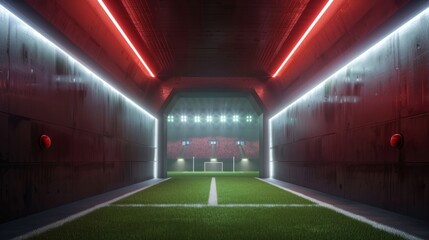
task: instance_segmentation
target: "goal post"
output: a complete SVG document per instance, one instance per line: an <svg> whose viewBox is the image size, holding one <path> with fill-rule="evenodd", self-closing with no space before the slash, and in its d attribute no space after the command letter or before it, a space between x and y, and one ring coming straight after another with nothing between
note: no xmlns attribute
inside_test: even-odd
<svg viewBox="0 0 429 240"><path fill-rule="evenodd" d="M204 172L211 171L222 171L223 173L223 162L204 162Z"/></svg>

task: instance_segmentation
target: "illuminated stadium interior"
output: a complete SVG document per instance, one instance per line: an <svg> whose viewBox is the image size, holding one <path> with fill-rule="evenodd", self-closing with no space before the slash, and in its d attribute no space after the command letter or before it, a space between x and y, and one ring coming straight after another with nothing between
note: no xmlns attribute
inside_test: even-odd
<svg viewBox="0 0 429 240"><path fill-rule="evenodd" d="M237 93L231 92L227 93L221 92L208 92L204 93L184 93L177 95L167 108L164 117L167 147L166 156L167 171L204 171L204 162L223 162L223 171L258 171L261 158L260 143L262 136L262 122L263 115L258 104L250 93Z"/></svg>

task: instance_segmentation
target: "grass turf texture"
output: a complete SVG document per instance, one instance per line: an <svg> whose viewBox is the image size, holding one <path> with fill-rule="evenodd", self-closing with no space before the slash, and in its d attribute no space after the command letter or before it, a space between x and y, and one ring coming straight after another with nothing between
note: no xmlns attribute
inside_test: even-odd
<svg viewBox="0 0 429 240"><path fill-rule="evenodd" d="M217 177L216 180L218 200L218 204L312 204L314 203L296 195L256 179L247 177L243 178L231 177Z"/></svg>
<svg viewBox="0 0 429 240"><path fill-rule="evenodd" d="M132 195L114 204L97 210L87 215L35 237L34 239L210 239L330 239L401 239L401 238L374 228L369 225L347 217L328 209L316 205L303 207L233 207L229 208L208 206L199 208L177 207L120 207L115 204L187 204L198 203L207 204L211 177L216 177L219 204L237 203L244 204L308 204L312 202L255 179L257 172L249 173L209 172L203 173L175 172L169 174L172 179Z"/></svg>
<svg viewBox="0 0 429 240"><path fill-rule="evenodd" d="M205 172L200 172L180 171L175 171L173 172L169 172L167 173L168 177L193 177L198 176L219 177L227 176L242 177L258 177L260 172L256 171L245 171L235 172L227 171L221 172L217 171Z"/></svg>
<svg viewBox="0 0 429 240"><path fill-rule="evenodd" d="M194 208L155 208L151 207L137 208L105 207L76 220L38 236L33 239L175 239L214 239L218 240L227 239L344 239L350 240L355 239L401 239L401 238L382 231L322 207L288 208L225 208L214 207Z"/></svg>
<svg viewBox="0 0 429 240"><path fill-rule="evenodd" d="M195 203L206 204L208 200L211 177L175 177L171 179L154 186L142 191L136 193L128 197L115 202L115 204L193 204Z"/></svg>

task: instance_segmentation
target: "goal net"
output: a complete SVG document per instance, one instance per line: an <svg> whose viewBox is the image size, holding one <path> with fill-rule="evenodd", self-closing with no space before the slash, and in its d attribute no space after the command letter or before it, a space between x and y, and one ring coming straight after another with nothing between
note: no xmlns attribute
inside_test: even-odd
<svg viewBox="0 0 429 240"><path fill-rule="evenodd" d="M209 171L223 171L223 162L204 162L204 172Z"/></svg>

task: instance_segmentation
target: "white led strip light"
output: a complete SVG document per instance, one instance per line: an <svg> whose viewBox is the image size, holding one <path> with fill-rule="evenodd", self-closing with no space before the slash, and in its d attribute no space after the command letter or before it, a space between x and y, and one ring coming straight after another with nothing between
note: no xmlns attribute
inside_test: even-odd
<svg viewBox="0 0 429 240"><path fill-rule="evenodd" d="M316 17L306 31L301 37L294 47L284 60L280 66L272 76L273 78L277 76L286 64L294 54L299 47L313 28L324 14L328 9L333 2L333 0L328 0L328 1L323 8Z"/></svg>
<svg viewBox="0 0 429 240"><path fill-rule="evenodd" d="M399 33L417 21L421 17L429 14L429 8L427 8L407 22L385 37L367 50L354 59L317 85L290 104L277 113L269 119L269 177L272 178L273 176L273 144L272 121L284 113L290 108L302 100L304 100L310 95L315 92L319 89L322 88L325 84L339 73L346 70L348 66L364 58L373 51L380 47L384 43L395 34Z"/></svg>
<svg viewBox="0 0 429 240"><path fill-rule="evenodd" d="M115 26L129 46L148 72L151 77L155 78L155 76L140 54L134 46L133 44L128 37L114 17L113 15L108 8L104 3L102 0L98 0L98 2L109 18Z"/></svg>
<svg viewBox="0 0 429 240"><path fill-rule="evenodd" d="M154 170L153 168L154 174L154 178L157 178L158 174L157 175L158 167L158 156L157 152L158 150L158 119L134 102L96 74L83 64L72 56L67 52L38 32L29 25L2 5L0 3L0 15L7 15L15 19L33 33L35 37L39 38L40 40L54 48L63 54L68 57L68 59L76 64L84 70L91 74L92 74L93 78L101 82L103 86L109 89L123 98L129 103L140 111L154 120L155 120L154 143L155 151L154 156Z"/></svg>

